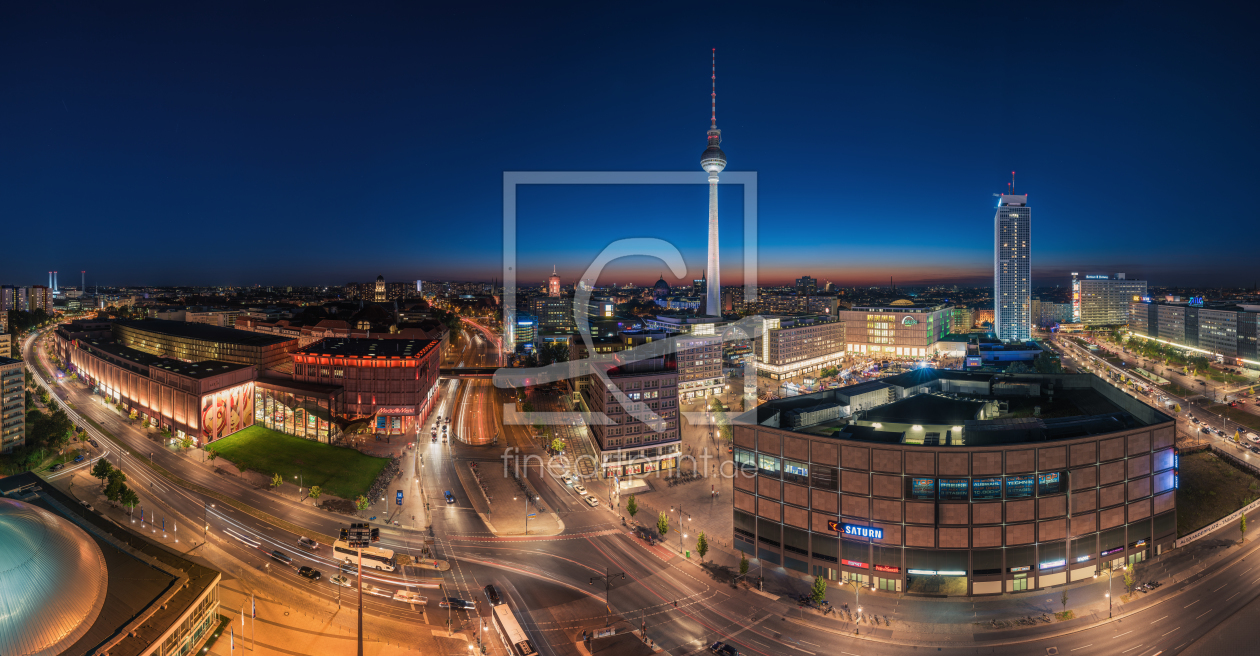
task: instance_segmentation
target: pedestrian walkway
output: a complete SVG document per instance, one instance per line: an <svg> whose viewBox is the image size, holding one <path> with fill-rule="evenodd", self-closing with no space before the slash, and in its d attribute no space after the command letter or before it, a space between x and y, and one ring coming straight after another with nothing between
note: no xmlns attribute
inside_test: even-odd
<svg viewBox="0 0 1260 656"><path fill-rule="evenodd" d="M496 536L545 536L558 535L564 531L564 522L549 508L539 508L537 491L523 477L519 480L509 475L505 476L501 465L493 466L477 465L472 462L457 462L456 469L459 479L473 506L486 524L492 534ZM535 501L527 502L526 494Z"/></svg>

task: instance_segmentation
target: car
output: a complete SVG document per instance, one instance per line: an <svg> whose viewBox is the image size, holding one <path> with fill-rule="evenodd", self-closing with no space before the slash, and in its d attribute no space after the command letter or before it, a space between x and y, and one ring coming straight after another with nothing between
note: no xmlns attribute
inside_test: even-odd
<svg viewBox="0 0 1260 656"><path fill-rule="evenodd" d="M739 656L740 652L732 646L723 642L719 641L709 646L709 651L720 656Z"/></svg>
<svg viewBox="0 0 1260 656"><path fill-rule="evenodd" d="M595 497L591 495L587 495L584 500L588 505L594 508L599 506L599 501Z"/></svg>
<svg viewBox="0 0 1260 656"><path fill-rule="evenodd" d="M1258 447L1254 445L1251 446L1247 448L1253 452L1253 453L1260 454L1260 447Z"/></svg>
<svg viewBox="0 0 1260 656"><path fill-rule="evenodd" d="M79 463L77 462L82 462L85 458L84 454L79 454L74 458L74 462Z"/></svg>
<svg viewBox="0 0 1260 656"><path fill-rule="evenodd" d="M345 576L338 575L330 579L333 584L344 587L353 587L354 583L351 579Z"/></svg>
<svg viewBox="0 0 1260 656"><path fill-rule="evenodd" d="M575 480L570 474L566 474L562 476L562 480L566 485L571 487L575 485Z"/></svg>
<svg viewBox="0 0 1260 656"><path fill-rule="evenodd" d="M484 592L490 605L493 606L499 605L503 603L494 585L493 584L489 584L484 587Z"/></svg>
<svg viewBox="0 0 1260 656"><path fill-rule="evenodd" d="M439 602L439 608L446 608L472 610L476 608L473 602L452 597L447 597Z"/></svg>
<svg viewBox="0 0 1260 656"><path fill-rule="evenodd" d="M1211 431L1210 429L1206 427L1201 427L1200 432L1211 435Z"/></svg>
<svg viewBox="0 0 1260 656"><path fill-rule="evenodd" d="M450 491L445 491L444 494L445 499L448 504L453 504L457 501Z"/></svg>
<svg viewBox="0 0 1260 656"><path fill-rule="evenodd" d="M1191 417L1191 422L1195 424L1196 424L1200 423L1198 419L1195 417Z"/></svg>
<svg viewBox="0 0 1260 656"><path fill-rule="evenodd" d="M274 560L290 565L292 564L292 558L286 554L278 550L274 550L270 552L269 556Z"/></svg>
<svg viewBox="0 0 1260 656"><path fill-rule="evenodd" d="M88 510L90 511L94 510L93 506L88 502L84 500L80 500L80 504Z"/></svg>
<svg viewBox="0 0 1260 656"><path fill-rule="evenodd" d="M308 566L304 566L298 569L298 574L313 581L321 580L323 574L318 570L312 568Z"/></svg>
<svg viewBox="0 0 1260 656"><path fill-rule="evenodd" d="M50 471L54 472L58 471L64 467L64 463L59 463L55 464L50 467Z"/></svg>
<svg viewBox="0 0 1260 656"><path fill-rule="evenodd" d="M393 597L395 600L423 605L427 605L427 597L420 595L418 592L405 590L400 590L395 593Z"/></svg>
<svg viewBox="0 0 1260 656"><path fill-rule="evenodd" d="M1223 438L1227 436L1226 435L1225 431L1218 429L1215 431L1217 435Z"/></svg>
<svg viewBox="0 0 1260 656"><path fill-rule="evenodd" d="M100 448L100 446L95 439L89 439L89 444L93 446L95 448Z"/></svg>
<svg viewBox="0 0 1260 656"><path fill-rule="evenodd" d="M297 541L298 545L308 550L315 551L319 549L319 543L313 539L302 536Z"/></svg>
<svg viewBox="0 0 1260 656"><path fill-rule="evenodd" d="M587 495L587 489L582 485L578 484L574 486L574 491L581 495Z"/></svg>

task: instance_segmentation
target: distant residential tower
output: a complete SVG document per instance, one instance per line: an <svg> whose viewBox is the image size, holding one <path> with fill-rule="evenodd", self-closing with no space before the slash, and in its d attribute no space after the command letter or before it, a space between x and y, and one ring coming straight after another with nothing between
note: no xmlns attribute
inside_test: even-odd
<svg viewBox="0 0 1260 656"><path fill-rule="evenodd" d="M1030 272L1031 210L1027 202L1028 194L1018 195L1012 194L1000 194L995 218L994 281L994 327L998 338L1005 341L1025 341L1031 338L1031 277Z"/></svg>

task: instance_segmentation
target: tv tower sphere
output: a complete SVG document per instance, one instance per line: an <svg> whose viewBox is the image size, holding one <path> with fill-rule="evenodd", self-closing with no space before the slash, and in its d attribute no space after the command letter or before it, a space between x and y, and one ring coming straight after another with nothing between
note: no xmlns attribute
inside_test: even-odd
<svg viewBox="0 0 1260 656"><path fill-rule="evenodd" d="M704 171L714 174L721 172L726 167L726 158L724 153L719 147L721 131L714 126L708 132L708 145L701 157L701 166Z"/></svg>

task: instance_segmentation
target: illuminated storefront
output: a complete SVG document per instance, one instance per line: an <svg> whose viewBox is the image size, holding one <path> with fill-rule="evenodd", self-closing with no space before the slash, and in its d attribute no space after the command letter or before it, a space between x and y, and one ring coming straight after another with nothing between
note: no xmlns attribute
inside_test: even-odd
<svg viewBox="0 0 1260 656"><path fill-rule="evenodd" d="M338 436L341 431L333 418L340 412L341 388L337 386L269 380L261 380L255 385L253 406L255 420L268 428L295 436L327 443Z"/></svg>

